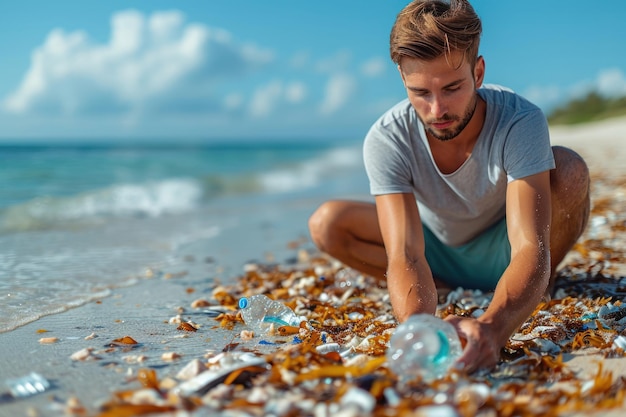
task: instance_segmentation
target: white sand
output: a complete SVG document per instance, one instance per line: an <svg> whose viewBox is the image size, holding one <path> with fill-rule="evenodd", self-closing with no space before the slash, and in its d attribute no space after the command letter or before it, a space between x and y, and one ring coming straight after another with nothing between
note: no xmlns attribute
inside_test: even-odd
<svg viewBox="0 0 626 417"><path fill-rule="evenodd" d="M560 145L569 147L578 152L587 162L592 173L601 173L612 176L626 174L626 117L622 117L604 121L574 126L557 126L550 129L552 145Z"/></svg>

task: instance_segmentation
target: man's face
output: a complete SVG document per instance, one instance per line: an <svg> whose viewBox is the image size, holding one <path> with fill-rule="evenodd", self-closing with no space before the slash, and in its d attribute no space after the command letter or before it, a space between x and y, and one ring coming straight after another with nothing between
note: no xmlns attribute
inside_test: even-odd
<svg viewBox="0 0 626 417"><path fill-rule="evenodd" d="M476 88L480 87L484 73L484 59L479 58L474 69L465 59L460 67L455 68L462 58L462 54L458 52L450 55L447 60L444 55L431 61L425 61L414 58L404 57L400 63L399 68L410 101L425 127L426 131L439 140L446 141L457 137L467 125L473 116L477 101Z"/></svg>

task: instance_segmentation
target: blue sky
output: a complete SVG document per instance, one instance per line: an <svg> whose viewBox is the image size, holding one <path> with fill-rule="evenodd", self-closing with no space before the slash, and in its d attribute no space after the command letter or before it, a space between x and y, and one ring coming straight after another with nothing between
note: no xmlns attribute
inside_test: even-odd
<svg viewBox="0 0 626 417"><path fill-rule="evenodd" d="M361 139L378 115L405 96L397 71L388 56L388 35L396 15L408 2L404 0L355 1L351 0L305 2L290 0L195 0L168 2L158 0L93 2L21 0L0 6L0 141L55 140L174 140ZM481 52L487 63L486 82L508 86L535 102L547 112L558 104L594 89L606 95L626 95L626 1L608 0L603 2L532 0L521 1L475 0L471 2L484 22Z"/></svg>

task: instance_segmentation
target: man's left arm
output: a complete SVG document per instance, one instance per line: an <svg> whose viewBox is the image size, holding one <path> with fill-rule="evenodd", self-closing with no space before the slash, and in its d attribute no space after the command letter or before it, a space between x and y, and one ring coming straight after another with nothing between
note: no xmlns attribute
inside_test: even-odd
<svg viewBox="0 0 626 417"><path fill-rule="evenodd" d="M464 364L465 369L470 372L478 368L494 366L499 359L500 350L515 331L532 313L541 300L548 285L550 276L550 233L551 211L550 176L549 170L541 173L513 181L507 186L506 201L506 216L508 235L511 246L511 261L498 283L491 303L485 313L477 319L450 317L461 337L466 338L467 344L463 354L458 362Z"/></svg>

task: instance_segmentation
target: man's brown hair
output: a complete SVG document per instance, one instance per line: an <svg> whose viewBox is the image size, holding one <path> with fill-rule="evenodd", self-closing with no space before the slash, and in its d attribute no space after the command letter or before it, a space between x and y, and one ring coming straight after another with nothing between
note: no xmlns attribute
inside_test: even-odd
<svg viewBox="0 0 626 417"><path fill-rule="evenodd" d="M398 65L403 57L411 57L423 60L432 60L444 55L449 59L451 52L458 51L463 53L464 60L470 63L473 67L477 59L482 27L480 19L467 0L451 0L447 1L435 0L415 0L409 4L398 14L390 36L390 51L391 59ZM450 65L461 66L463 61Z"/></svg>

